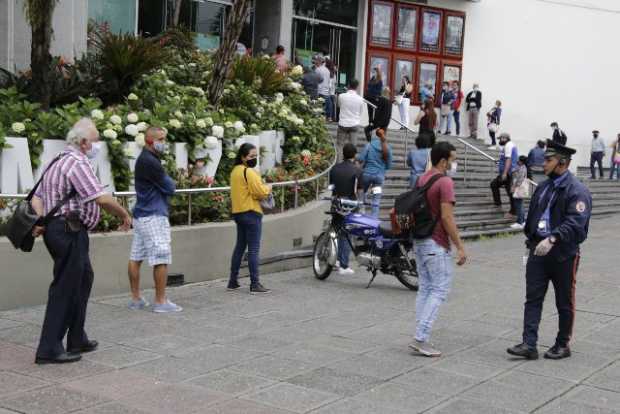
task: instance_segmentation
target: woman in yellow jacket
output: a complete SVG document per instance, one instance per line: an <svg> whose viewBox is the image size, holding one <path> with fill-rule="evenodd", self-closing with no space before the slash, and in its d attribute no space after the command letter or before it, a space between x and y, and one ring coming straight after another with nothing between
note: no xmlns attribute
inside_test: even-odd
<svg viewBox="0 0 620 414"><path fill-rule="evenodd" d="M257 150L255 146L249 143L245 143L240 147L235 160L235 165L231 173L230 179L232 206L232 215L237 227L237 237L236 244L231 261L231 272L227 290L235 290L239 289L238 275L243 255L247 246L251 284L249 293L268 293L269 289L264 288L259 281L259 253L262 225L263 212L259 202L267 198L271 192L271 187L263 183L261 177L254 169L257 164Z"/></svg>

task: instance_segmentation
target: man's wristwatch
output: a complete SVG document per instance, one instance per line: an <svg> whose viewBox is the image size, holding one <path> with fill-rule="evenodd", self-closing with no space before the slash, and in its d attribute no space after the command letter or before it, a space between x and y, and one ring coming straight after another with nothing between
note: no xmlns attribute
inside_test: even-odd
<svg viewBox="0 0 620 414"><path fill-rule="evenodd" d="M551 244L555 245L557 241L557 240L556 236L551 236L550 235L549 240L551 243Z"/></svg>

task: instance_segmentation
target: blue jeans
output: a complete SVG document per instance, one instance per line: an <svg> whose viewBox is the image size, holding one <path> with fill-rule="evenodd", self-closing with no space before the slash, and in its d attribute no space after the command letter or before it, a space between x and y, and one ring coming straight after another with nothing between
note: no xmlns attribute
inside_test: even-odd
<svg viewBox="0 0 620 414"><path fill-rule="evenodd" d="M410 173L410 188L413 189L415 188L417 181L422 174L414 173L412 170Z"/></svg>
<svg viewBox="0 0 620 414"><path fill-rule="evenodd" d="M452 257L450 251L436 243L432 238L414 241L414 250L416 258L418 274L419 286L416 302L416 332L415 336L416 340L423 342L427 342L430 337L432 326L437 317L440 306L446 299L452 283L453 271Z"/></svg>
<svg viewBox="0 0 620 414"><path fill-rule="evenodd" d="M525 222L524 204L524 200L520 199L514 198L514 205L517 218L517 223L520 224L524 224Z"/></svg>
<svg viewBox="0 0 620 414"><path fill-rule="evenodd" d="M364 202L367 203L367 193L370 188L378 186L381 187L384 182L384 176L376 174L370 174L364 173L362 177L363 184L364 198ZM375 218L379 218L380 208L380 203L382 194L372 194L371 197L371 216Z"/></svg>
<svg viewBox="0 0 620 414"><path fill-rule="evenodd" d="M613 157L610 169L610 174L609 178L610 180L613 179L614 172L616 172L617 179L620 180L620 164L614 164L613 161Z"/></svg>
<svg viewBox="0 0 620 414"><path fill-rule="evenodd" d="M319 96L325 100L324 105L325 116L330 119L333 111L333 101L330 95L321 95Z"/></svg>
<svg viewBox="0 0 620 414"><path fill-rule="evenodd" d="M244 253L247 247L248 253L248 261L251 283L252 287L259 283L259 253L262 225L262 215L253 211L249 211L243 213L233 214L233 218L236 224L237 230L237 238L231 261L230 282L236 282L238 277L240 267Z"/></svg>
<svg viewBox="0 0 620 414"><path fill-rule="evenodd" d="M453 115L456 127L456 134L457 136L460 135L460 111L453 111Z"/></svg>
<svg viewBox="0 0 620 414"><path fill-rule="evenodd" d="M347 269L349 266L349 260L351 248L348 241L346 236L342 235L338 237L338 258L340 265L341 269Z"/></svg>

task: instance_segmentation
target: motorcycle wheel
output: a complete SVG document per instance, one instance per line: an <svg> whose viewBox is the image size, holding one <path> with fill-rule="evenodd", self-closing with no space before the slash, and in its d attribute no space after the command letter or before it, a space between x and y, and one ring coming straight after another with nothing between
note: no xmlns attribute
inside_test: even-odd
<svg viewBox="0 0 620 414"><path fill-rule="evenodd" d="M328 232L323 232L317 239L314 246L313 255L313 271L316 278L320 280L324 280L329 277L333 269L333 265L329 264L328 260L332 246L331 240Z"/></svg>
<svg viewBox="0 0 620 414"><path fill-rule="evenodd" d="M398 271L395 273L395 277L405 286L409 289L413 291L418 291L419 287L417 276L417 272L412 273L408 272Z"/></svg>

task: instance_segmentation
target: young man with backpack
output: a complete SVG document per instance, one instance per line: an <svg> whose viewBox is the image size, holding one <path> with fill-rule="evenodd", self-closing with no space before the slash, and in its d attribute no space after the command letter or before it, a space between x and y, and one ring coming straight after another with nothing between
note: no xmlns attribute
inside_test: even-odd
<svg viewBox="0 0 620 414"><path fill-rule="evenodd" d="M415 339L409 346L418 353L430 357L437 357L442 354L429 342L432 326L437 317L440 306L446 299L452 283L452 256L450 242L457 248L457 265L464 265L467 259L463 243L459 235L454 216L455 193L453 181L451 177L456 171L456 148L448 142L438 142L431 150L432 169L418 179L417 188L422 188L429 183L426 193L426 212L419 212L414 216L415 222L413 232L415 253L419 280L419 289L416 302L416 328ZM421 216L429 216L433 218L430 226L422 226ZM420 226L429 230L421 231Z"/></svg>

